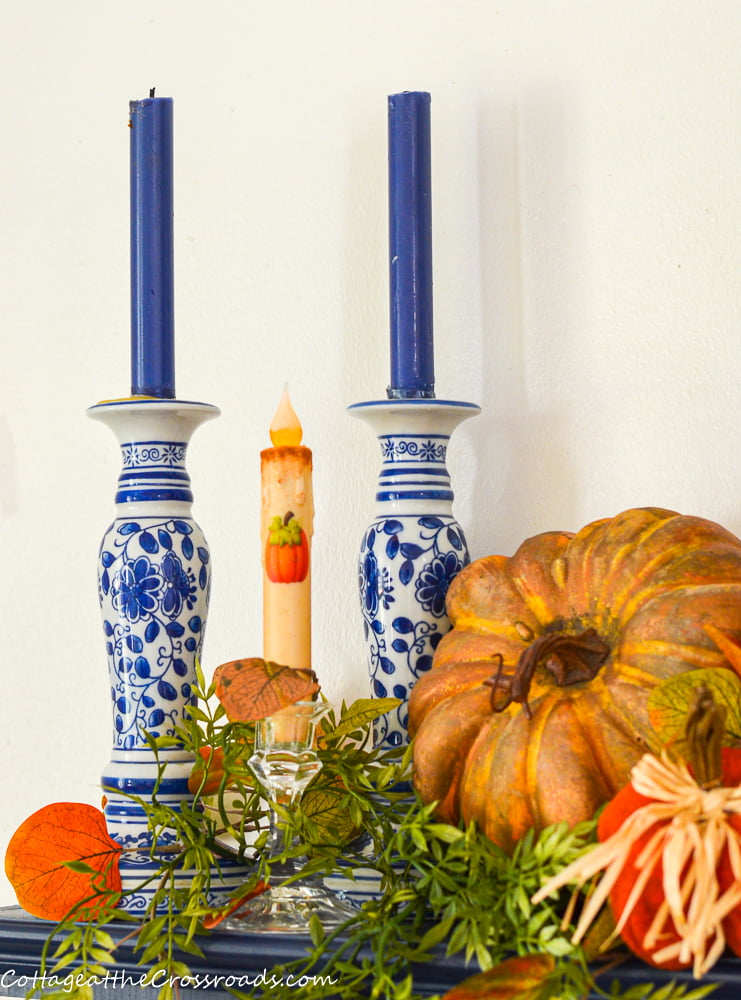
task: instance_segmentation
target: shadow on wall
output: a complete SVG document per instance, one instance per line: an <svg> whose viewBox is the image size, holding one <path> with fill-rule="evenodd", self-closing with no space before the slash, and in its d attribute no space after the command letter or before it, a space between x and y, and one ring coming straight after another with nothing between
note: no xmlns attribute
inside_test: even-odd
<svg viewBox="0 0 741 1000"><path fill-rule="evenodd" d="M480 366L482 415L470 429L476 461L474 491L475 517L467 532L473 549L479 556L499 552L510 555L525 538L544 530L574 530L579 527L580 507L577 477L567 432L572 404L567 392L553 390L551 372L557 373L561 354L568 343L572 304L583 291L575 276L569 276L569 245L574 243L578 216L573 215L575 201L566 197L571 182L566 165L575 122L565 120L564 108L574 103L548 93L504 103L482 103L479 109L479 154L481 331Z"/></svg>
<svg viewBox="0 0 741 1000"><path fill-rule="evenodd" d="M0 467L3 471L0 477L0 516L6 517L16 512L18 507L17 488L17 465L15 444L7 417L3 414L0 418Z"/></svg>
<svg viewBox="0 0 741 1000"><path fill-rule="evenodd" d="M458 496L454 510L465 531L473 558L497 552L510 554L524 538L543 530L576 530L581 526L577 471L568 432L575 402L562 387L553 389L553 373L565 368L573 308L578 308L583 282L572 271L580 226L579 199L568 196L573 184L568 162L581 153L573 148L577 137L573 96L546 92L521 97L513 93L508 103L483 97L477 111L475 142L460 151L462 169L477 200L479 274L471 276L470 287L478 290L480 317L465 333L473 340L460 355L471 368L457 376L466 387L460 398L481 403L482 414L454 433L450 454L450 469ZM375 130L360 128L347 139L347 192L365 191L368 197L345 205L345 298L339 310L347 329L339 371L344 373L347 403L384 398L388 377L387 177L385 116L380 111L374 118ZM349 493L356 482L355 470L346 468Z"/></svg>

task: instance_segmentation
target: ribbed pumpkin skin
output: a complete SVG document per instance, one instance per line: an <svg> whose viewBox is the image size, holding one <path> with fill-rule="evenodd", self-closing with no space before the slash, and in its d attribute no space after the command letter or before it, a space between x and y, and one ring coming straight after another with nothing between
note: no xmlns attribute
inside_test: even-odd
<svg viewBox="0 0 741 1000"><path fill-rule="evenodd" d="M450 822L474 820L493 841L509 851L528 828L588 819L628 781L631 767L646 750L658 751L646 709L650 691L662 680L688 670L728 665L702 626L708 622L741 640L741 540L713 522L656 508L640 508L589 524L575 535L551 531L525 540L513 557L493 556L474 561L457 576L448 592L448 611L453 627L438 645L432 669L417 682L410 696L409 725L414 741L415 783L424 802L439 801L438 816ZM610 649L605 661L594 678L560 687L549 669L537 667L528 697L531 718L516 701L498 715L490 706L491 689L482 682L496 673L501 655L504 674L512 676L522 653L539 637L555 633L579 635L593 628Z"/></svg>

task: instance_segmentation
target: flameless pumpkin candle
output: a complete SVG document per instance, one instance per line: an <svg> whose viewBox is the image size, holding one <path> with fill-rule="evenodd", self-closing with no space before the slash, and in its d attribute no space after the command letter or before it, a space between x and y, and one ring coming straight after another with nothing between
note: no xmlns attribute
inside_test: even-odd
<svg viewBox="0 0 741 1000"><path fill-rule="evenodd" d="M131 394L167 398L175 398L174 355L173 200L173 107L171 98L154 98L153 93L148 99L130 102L131 298Z"/></svg>
<svg viewBox="0 0 741 1000"><path fill-rule="evenodd" d="M390 313L391 380L387 393L389 398L434 398L431 200L430 121L430 94L422 92L405 92L388 97Z"/></svg>
<svg viewBox="0 0 741 1000"><path fill-rule="evenodd" d="M261 451L261 538L263 558L263 658L295 668L311 669L311 611L310 554L313 529L312 456L310 449L301 445L302 429L285 388L270 429L272 447Z"/></svg>

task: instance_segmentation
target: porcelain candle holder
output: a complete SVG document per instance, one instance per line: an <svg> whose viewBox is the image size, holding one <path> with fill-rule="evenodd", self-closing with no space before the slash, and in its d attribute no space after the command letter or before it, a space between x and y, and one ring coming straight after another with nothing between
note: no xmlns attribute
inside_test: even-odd
<svg viewBox="0 0 741 1000"><path fill-rule="evenodd" d="M172 400L136 398L94 405L87 414L111 427L120 442L123 464L115 499L116 515L101 543L98 568L99 595L108 662L113 718L113 746L111 759L101 778L106 801L104 810L110 835L124 847L120 861L123 889L122 908L136 912L146 909L155 887L134 891L144 879L158 872L158 859L149 856L152 843L145 811L134 798L150 799L155 791L159 802L174 808L191 798L187 784L194 757L177 747L161 750L155 755L144 734L171 738L195 701L196 663L202 648L209 604L211 569L208 544L191 514L192 494L184 460L193 430L220 411L213 405ZM220 888L227 891L240 885L246 870L240 865L231 873L225 865ZM176 838L165 833L158 837L157 847L165 847Z"/></svg>
<svg viewBox="0 0 741 1000"><path fill-rule="evenodd" d="M445 610L445 598L450 582L470 559L464 533L452 514L453 493L445 460L450 436L462 421L481 412L476 404L430 399L402 399L354 404L348 411L368 422L379 438L382 461L377 487L375 517L362 538L359 563L359 585L367 658L374 697L399 697L401 704L395 713L382 717L375 726L376 745L398 746L407 743L408 697L416 678L430 668L435 648L450 626Z"/></svg>

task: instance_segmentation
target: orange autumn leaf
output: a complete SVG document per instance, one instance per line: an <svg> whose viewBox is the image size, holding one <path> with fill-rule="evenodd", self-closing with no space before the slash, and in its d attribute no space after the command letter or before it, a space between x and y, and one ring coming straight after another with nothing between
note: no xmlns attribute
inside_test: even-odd
<svg viewBox="0 0 741 1000"><path fill-rule="evenodd" d="M554 983L549 981L549 976L555 971L555 959L550 955L542 953L509 958L488 970L471 976L444 994L443 1000L516 1000L545 1000L553 995Z"/></svg>
<svg viewBox="0 0 741 1000"><path fill-rule="evenodd" d="M234 900L227 906L223 909L204 918L203 923L204 929L209 930L213 929L223 922L226 918L233 914L239 915L238 911L251 899L263 894L270 888L268 884L261 880L252 889L247 891Z"/></svg>
<svg viewBox="0 0 741 1000"><path fill-rule="evenodd" d="M736 673L741 677L741 645L734 639L713 625L706 623L703 628L724 655Z"/></svg>
<svg viewBox="0 0 741 1000"><path fill-rule="evenodd" d="M225 773L224 766L224 749L220 747L215 748L204 746L199 749L199 755L194 763L188 782L189 791L194 795L208 796L217 793Z"/></svg>
<svg viewBox="0 0 741 1000"><path fill-rule="evenodd" d="M316 675L312 670L294 668L258 658L249 658L242 660L235 660L220 665L214 673L215 691L230 721L253 722L265 718L297 702L312 699L319 691Z"/></svg>
<svg viewBox="0 0 741 1000"><path fill-rule="evenodd" d="M110 905L121 890L121 880L117 862L122 847L109 836L104 815L95 807L82 803L54 803L40 809L25 820L10 839L5 858L5 870L22 908L32 915L46 920L61 920L77 905L90 898L100 888L104 894L86 906L76 919L94 919L103 905ZM70 868L67 864L74 864L77 870Z"/></svg>

